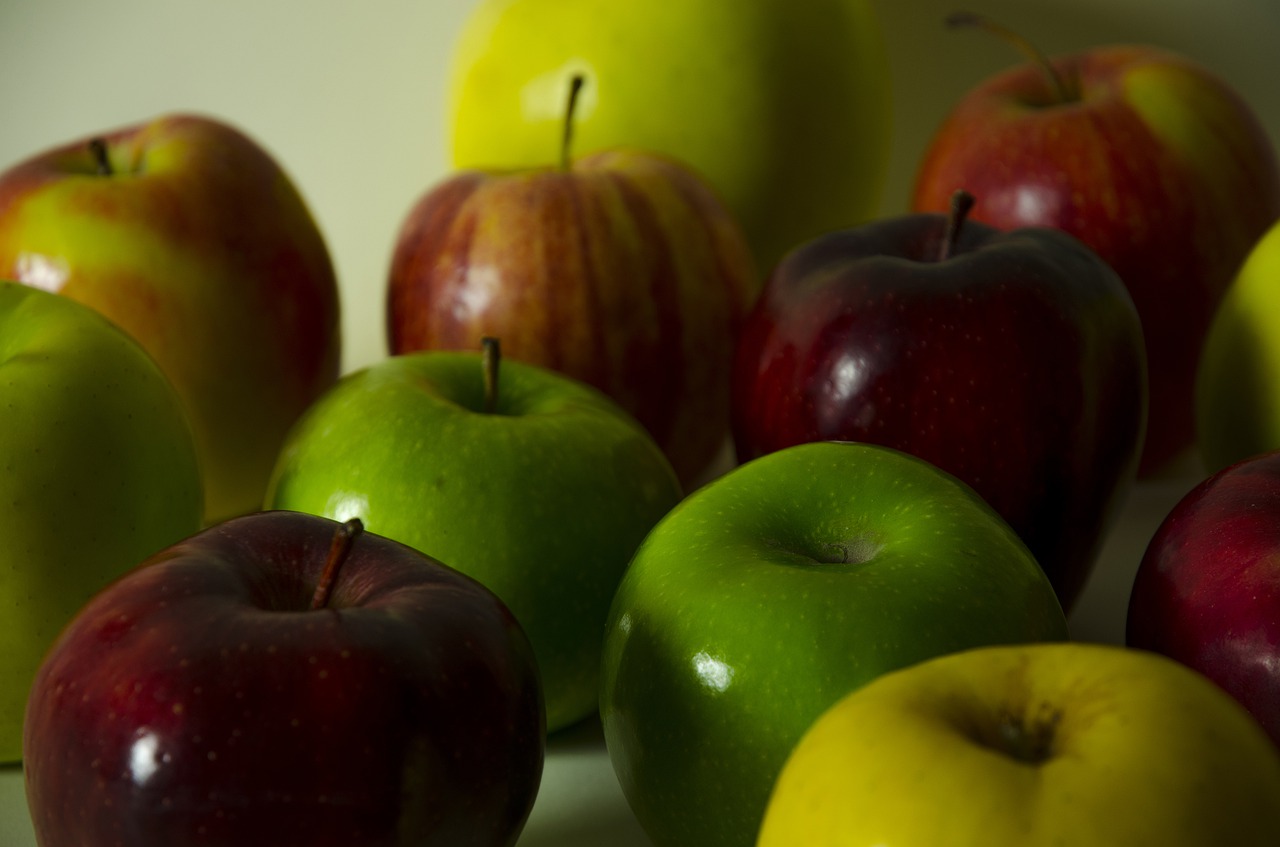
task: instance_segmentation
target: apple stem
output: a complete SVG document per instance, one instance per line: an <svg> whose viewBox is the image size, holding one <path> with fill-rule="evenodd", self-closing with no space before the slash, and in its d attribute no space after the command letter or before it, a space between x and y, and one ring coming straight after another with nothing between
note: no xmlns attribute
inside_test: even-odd
<svg viewBox="0 0 1280 847"><path fill-rule="evenodd" d="M499 373L501 354L499 339L492 337L484 337L481 342L482 346L482 364L484 383L484 412L491 415L496 411L498 399L498 393Z"/></svg>
<svg viewBox="0 0 1280 847"><path fill-rule="evenodd" d="M585 83L585 77L581 74L575 74L571 79L566 105L560 155L560 171L568 171L571 166L571 147L573 134L574 120L579 94Z"/></svg>
<svg viewBox="0 0 1280 847"><path fill-rule="evenodd" d="M946 25L951 28L977 28L1003 39L1041 69L1058 103L1076 102L1080 99L1078 90L1054 66L1044 53L1037 48L1031 41L1015 31L975 13L965 12L954 12L946 18Z"/></svg>
<svg viewBox="0 0 1280 847"><path fill-rule="evenodd" d="M340 525L335 531L324 568L322 572L311 602L311 610L320 610L328 605L339 570L345 561L356 538L363 530L363 522L358 518L353 517Z"/></svg>
<svg viewBox="0 0 1280 847"><path fill-rule="evenodd" d="M96 137L89 141L88 145L96 166L96 174L102 176L110 176L114 173L109 160L107 144L104 139Z"/></svg>
<svg viewBox="0 0 1280 847"><path fill-rule="evenodd" d="M938 261L945 261L953 255L961 230L966 219L975 202L975 198L970 193L963 189L957 189L952 195L944 232L938 256Z"/></svg>

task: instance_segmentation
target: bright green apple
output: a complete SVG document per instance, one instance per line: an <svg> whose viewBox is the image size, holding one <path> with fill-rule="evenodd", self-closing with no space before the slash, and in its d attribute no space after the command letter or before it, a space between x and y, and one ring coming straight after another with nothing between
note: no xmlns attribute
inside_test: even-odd
<svg viewBox="0 0 1280 847"><path fill-rule="evenodd" d="M601 636L609 604L625 566L644 535L681 497L681 489L671 465L642 426L598 390L544 368L508 359L498 369L494 358L471 352L431 351L394 356L345 377L310 409L288 438L268 489L268 507L308 512L340 520L359 517L369 531L403 542L477 579L505 601L530 638L543 678L549 731L558 729L597 713Z"/></svg>
<svg viewBox="0 0 1280 847"><path fill-rule="evenodd" d="M757 847L932 847L961 844L994 847L1271 847L1280 831L1280 756L1256 722L1232 699L1200 674L1157 654L1105 645L1075 643L985 647L933 659L882 677L841 699L807 731L780 774L767 808Z"/></svg>
<svg viewBox="0 0 1280 847"><path fill-rule="evenodd" d="M656 526L639 548L620 585L607 621L600 708L609 754L629 804L658 847L750 845L757 832L772 783L792 747L815 719L842 696L884 673L944 653L986 644L1066 639L1066 620L1045 574L1011 528L967 486L926 462L888 448L850 442L809 442L749 461L689 496Z"/></svg>
<svg viewBox="0 0 1280 847"><path fill-rule="evenodd" d="M787 250L810 237L869 218L877 211L888 159L890 99L887 58L871 0L774 0L649 2L645 0L484 0L472 14L458 42L451 66L450 142L454 164L461 168L509 168L539 166L557 146L563 123L563 93L574 73L587 76L575 128L576 147L583 153L623 146L663 152L691 166L711 183L740 221L764 271Z"/></svg>
<svg viewBox="0 0 1280 847"><path fill-rule="evenodd" d="M1275 223L1255 245L1228 290L1210 326L1196 376L1195 385L1198 441L1202 457L1210 470L1218 470L1246 458L1280 448L1280 223Z"/></svg>
<svg viewBox="0 0 1280 847"><path fill-rule="evenodd" d="M202 482L193 437L176 392L144 349L97 313L73 301L12 282L0 281L0 605L0 761L13 762L21 756L21 727L27 695L39 663L59 632L93 594L152 553L199 530L202 512Z"/></svg>

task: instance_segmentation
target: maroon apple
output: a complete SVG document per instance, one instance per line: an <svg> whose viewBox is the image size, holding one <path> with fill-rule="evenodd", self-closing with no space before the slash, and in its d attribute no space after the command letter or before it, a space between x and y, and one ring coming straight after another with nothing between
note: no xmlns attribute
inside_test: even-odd
<svg viewBox="0 0 1280 847"><path fill-rule="evenodd" d="M1126 642L1130 646L1162 653L1206 675L1246 707L1280 746L1280 451L1248 458L1214 474L1189 491L1168 514L1149 543L1131 588L1126 626Z"/></svg>
<svg viewBox="0 0 1280 847"><path fill-rule="evenodd" d="M1142 321L1150 374L1150 416L1139 473L1148 475L1165 467L1195 442L1193 381L1207 328L1221 297L1250 248L1280 215L1280 179L1274 146L1248 104L1220 78L1190 59L1145 45L1106 46L1048 60L1016 36L973 15L959 15L954 23L983 26L1009 36L1036 59L985 80L958 102L937 131L920 164L912 200L913 211L937 211L955 187L963 186L983 200L974 218L1002 229L1036 226L1060 227L1086 243L1115 269L1129 289Z"/></svg>
<svg viewBox="0 0 1280 847"><path fill-rule="evenodd" d="M473 349L483 336L501 337L506 356L567 374L608 394L647 428L686 485L696 482L725 446L729 430L729 378L736 334L759 285L750 252L737 222L699 175L672 159L637 150L608 150L569 162L567 131L561 166L517 172L459 172L430 189L406 215L390 265L387 304L389 349L395 354L424 349Z"/></svg>
<svg viewBox="0 0 1280 847"><path fill-rule="evenodd" d="M886 219L824 236L794 250L776 268L744 327L735 363L733 431L740 461L807 441L844 440L876 443L916 455L970 484L1016 530L1046 571L1064 608L1069 610L1086 580L1100 544L1135 476L1147 401L1141 330L1132 301L1114 271L1073 237L1051 228L1005 232L964 220L969 195L958 191L951 215L918 214Z"/></svg>
<svg viewBox="0 0 1280 847"><path fill-rule="evenodd" d="M319 517L277 510L229 520L161 552L93 598L61 635L37 675L26 715L24 750L27 797L40 847L170 847L193 844L247 847L287 845L512 845L533 805L544 759L544 714L538 678L529 643L504 604L475 581L401 544Z"/></svg>

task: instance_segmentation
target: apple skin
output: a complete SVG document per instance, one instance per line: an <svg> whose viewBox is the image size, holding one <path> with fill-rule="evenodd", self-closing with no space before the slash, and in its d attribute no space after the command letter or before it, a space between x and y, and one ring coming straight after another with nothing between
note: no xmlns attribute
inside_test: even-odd
<svg viewBox="0 0 1280 847"><path fill-rule="evenodd" d="M937 131L919 166L911 204L916 212L941 210L953 189L962 186L981 199L973 217L1002 229L1052 225L1076 236L1112 265L1130 290L1143 323L1150 375L1150 416L1139 473L1149 477L1190 449L1195 437L1193 386L1201 348L1214 310L1249 249L1280 214L1280 180L1273 143L1247 104L1219 78L1186 58L1147 46L1106 46L1052 60L1053 65L1083 93L1080 102L1054 103L1040 68L1030 65L1013 68L980 83L958 102Z"/></svg>
<svg viewBox="0 0 1280 847"><path fill-rule="evenodd" d="M816 234L871 218L878 210L889 159L891 101L888 60L874 3L869 0L760 0L737 4L711 0L653 3L634 0L487 0L476 5L461 34L451 61L448 141L454 165L460 168L525 168L541 165L560 139L563 91L574 73L588 77L574 132L582 152L632 146L669 155L690 166L713 186L742 226L761 267L768 268L788 249Z"/></svg>
<svg viewBox="0 0 1280 847"><path fill-rule="evenodd" d="M31 682L55 637L91 595L150 554L198 530L202 513L202 482L193 437L175 391L140 346L97 313L77 303L9 281L0 281L0 504L0 602L6 611L0 622L0 763L20 760L23 715Z"/></svg>
<svg viewBox="0 0 1280 847"><path fill-rule="evenodd" d="M810 723L840 697L885 672L946 652L992 643L1066 639L1066 619L1043 572L1014 532L967 486L919 459L880 446L819 441L793 447L744 464L693 493L656 526L637 551L618 588L605 631L601 711L607 750L627 801L650 838L660 847L752 844L777 770Z"/></svg>
<svg viewBox="0 0 1280 847"><path fill-rule="evenodd" d="M91 306L125 329L151 354L177 389L190 418L204 469L206 522L259 509L271 467L289 424L337 377L340 357L339 310L336 282L326 244L301 196L270 154L239 130L205 116L173 114L98 135L105 143L113 175L99 175L88 137L41 153L0 173L0 274Z"/></svg>
<svg viewBox="0 0 1280 847"><path fill-rule="evenodd" d="M891 844L895 847L934 847L941 844L981 844L993 847L1180 847L1273 845L1280 822L1280 759L1250 715L1201 676L1161 656L1111 645L1074 643L983 647L933 659L881 677L838 702L808 730L788 760L772 793L757 847L846 847Z"/></svg>
<svg viewBox="0 0 1280 847"><path fill-rule="evenodd" d="M1201 458L1210 471L1216 471L1253 456L1280 449L1280 223L1275 224L1255 245L1224 297L1214 317L1206 339L1196 377L1197 432Z"/></svg>
<svg viewBox="0 0 1280 847"><path fill-rule="evenodd" d="M1148 544L1131 589L1126 624L1126 644L1170 656L1209 677L1245 706L1280 747L1280 453L1274 452L1246 459L1208 477L1186 494L1165 517Z"/></svg>
<svg viewBox="0 0 1280 847"><path fill-rule="evenodd" d="M389 348L393 354L431 349L473 349L483 336L499 337L506 356L556 370L604 391L643 424L662 448L686 486L701 478L726 445L729 428L729 376L739 325L759 289L751 253L735 220L701 179L673 159L621 148L581 158L568 167L497 173L462 172L431 188L410 211L399 234L390 267L387 302Z"/></svg>
<svg viewBox="0 0 1280 847"><path fill-rule="evenodd" d="M544 754L543 716L537 671L527 640L501 601L475 582L398 543L365 532L354 539L325 609L309 607L338 524L314 516L266 511L219 524L160 553L93 598L59 639L40 671L32 696L25 737L26 789L38 843L46 847L219 845L513 845L537 794Z"/></svg>
<svg viewBox="0 0 1280 847"><path fill-rule="evenodd" d="M479 580L503 599L527 632L539 660L550 732L597 714L601 633L612 596L634 550L651 527L681 499L681 487L669 463L643 428L602 393L560 374L510 359L501 361L495 414L485 413L482 357L473 351L436 351L398 355L346 376L303 417L286 442L268 491L268 507L293 509L342 520L358 516L368 529L412 546Z"/></svg>
<svg viewBox="0 0 1280 847"><path fill-rule="evenodd" d="M826 235L793 251L776 269L743 328L733 375L733 434L741 461L809 440L850 440L883 444L923 458L970 484L1019 533L1048 575L1064 608L1070 610L1085 584L1106 533L1115 520L1134 479L1145 425L1146 375L1140 322L1123 284L1109 268L1073 237L1047 228L1004 233L977 222L964 222L945 262L938 259L947 227L943 215L914 213Z"/></svg>

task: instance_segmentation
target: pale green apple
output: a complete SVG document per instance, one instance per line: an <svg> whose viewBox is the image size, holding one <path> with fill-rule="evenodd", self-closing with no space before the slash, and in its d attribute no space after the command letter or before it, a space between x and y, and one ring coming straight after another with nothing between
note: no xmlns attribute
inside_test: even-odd
<svg viewBox="0 0 1280 847"><path fill-rule="evenodd" d="M596 713L602 632L611 597L632 553L649 529L680 499L681 489L670 463L642 426L600 391L550 370L511 359L502 364L498 377L487 380L482 356L472 352L430 351L394 356L345 377L304 415L287 440L268 489L267 505L343 520L360 517L367 530L403 542L479 580L503 600L527 632L538 662L545 692L548 729L552 732ZM488 411L486 383L497 384L493 409Z"/></svg>
<svg viewBox="0 0 1280 847"><path fill-rule="evenodd" d="M177 394L157 366L138 344L94 311L71 300L12 282L0 282L0 606L0 760L11 762L20 758L22 721L28 690L45 652L63 627L92 595L151 554L197 531L202 523L202 483L193 436Z"/></svg>
<svg viewBox="0 0 1280 847"><path fill-rule="evenodd" d="M877 213L889 152L889 71L879 23L870 0L679 0L484 0L471 16L458 42L451 66L450 145L457 167L502 168L541 166L555 161L559 150L568 80L579 72L586 77L575 119L575 148L582 153L613 147L645 148L683 160L712 184L742 225L764 272L791 247L823 232L860 222Z"/></svg>
<svg viewBox="0 0 1280 847"><path fill-rule="evenodd" d="M990 847L1262 847L1276 844L1280 825L1280 756L1262 729L1238 703L1203 676L1161 655L1106 645L1071 643L978 648L926 661L882 677L841 699L811 726L788 759L773 790L757 845L761 847L937 847L941 845L984 845Z"/></svg>
<svg viewBox="0 0 1280 847"><path fill-rule="evenodd" d="M1280 448L1280 223L1276 223L1254 246L1220 304L1207 335L1196 378L1197 435L1201 454L1209 470L1218 470L1248 457Z"/></svg>

